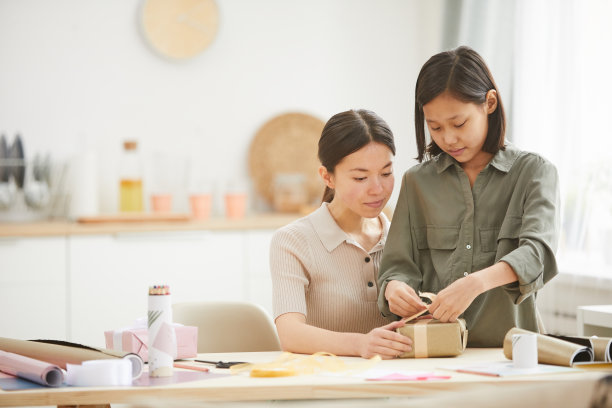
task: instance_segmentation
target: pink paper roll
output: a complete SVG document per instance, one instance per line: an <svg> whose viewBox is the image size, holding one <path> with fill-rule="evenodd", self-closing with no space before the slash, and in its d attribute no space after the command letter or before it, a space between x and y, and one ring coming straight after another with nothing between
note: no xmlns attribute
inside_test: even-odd
<svg viewBox="0 0 612 408"><path fill-rule="evenodd" d="M61 385L64 379L63 371L58 366L45 362L13 353L2 351L0 349L0 371L16 376L47 386L56 387Z"/></svg>

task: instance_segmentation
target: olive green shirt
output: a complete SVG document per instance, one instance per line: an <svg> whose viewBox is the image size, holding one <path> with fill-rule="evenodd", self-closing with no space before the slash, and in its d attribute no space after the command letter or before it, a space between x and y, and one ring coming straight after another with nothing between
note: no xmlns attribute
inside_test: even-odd
<svg viewBox="0 0 612 408"><path fill-rule="evenodd" d="M461 316L466 320L468 331L468 345L472 347L500 347L508 330L514 326L537 332L536 292L547 282L558 273L555 256L559 233L560 206L557 172L555 166L537 154L521 151L509 144L504 151L500 150L480 173L471 188L467 175L458 162L445 153L413 167L405 173L380 267L378 285L381 289L378 304L383 316L393 317L384 294L388 281L397 280L405 282L415 290L437 293L458 279L502 261L510 265L518 277L518 282L494 288L478 296Z"/></svg>

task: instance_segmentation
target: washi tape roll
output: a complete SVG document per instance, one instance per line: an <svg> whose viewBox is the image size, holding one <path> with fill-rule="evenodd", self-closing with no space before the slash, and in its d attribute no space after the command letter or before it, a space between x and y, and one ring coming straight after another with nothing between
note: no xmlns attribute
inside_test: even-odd
<svg viewBox="0 0 612 408"><path fill-rule="evenodd" d="M173 375L173 365L177 352L177 344L174 329L172 325L172 312L170 291L168 285L158 285L149 288L148 311L148 353L149 377L165 377Z"/></svg>
<svg viewBox="0 0 612 408"><path fill-rule="evenodd" d="M123 359L106 359L104 360L96 360L84 361L81 365L67 364L66 377L66 384L73 386L124 386L132 384L132 366L129 360Z"/></svg>

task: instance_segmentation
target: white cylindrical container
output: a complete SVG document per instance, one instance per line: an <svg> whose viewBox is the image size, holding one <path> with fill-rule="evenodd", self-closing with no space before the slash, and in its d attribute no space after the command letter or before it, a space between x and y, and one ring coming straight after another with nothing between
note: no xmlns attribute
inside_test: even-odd
<svg viewBox="0 0 612 408"><path fill-rule="evenodd" d="M76 219L82 216L93 216L99 214L99 205L98 201L99 197L98 184L97 163L96 154L92 151L83 152L76 156L71 161L69 170L70 188L70 194L69 215L71 219Z"/></svg>
<svg viewBox="0 0 612 408"><path fill-rule="evenodd" d="M512 356L514 368L529 369L537 367L538 363L537 334L514 334L512 337Z"/></svg>
<svg viewBox="0 0 612 408"><path fill-rule="evenodd" d="M149 377L164 377L173 375L173 363L177 353L177 346L175 334L172 324L172 316L171 299L169 287L164 285L149 287L148 308L148 355Z"/></svg>

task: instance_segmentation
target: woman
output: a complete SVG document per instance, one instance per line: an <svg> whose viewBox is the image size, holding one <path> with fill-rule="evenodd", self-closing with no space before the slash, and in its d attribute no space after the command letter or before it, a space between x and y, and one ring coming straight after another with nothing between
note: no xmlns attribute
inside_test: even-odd
<svg viewBox="0 0 612 408"><path fill-rule="evenodd" d="M389 323L380 313L377 306L378 289L376 283L378 268L390 223L382 212L392 192L394 183L393 162L395 147L392 132L386 123L373 112L365 110L351 110L334 115L326 124L319 141L318 156L321 162L319 173L326 186L322 205L313 213L278 230L272 240L270 257L273 286L274 316L282 348L287 351L299 353L329 352L338 355L391 358L411 349L411 340L395 332L398 322Z"/></svg>
<svg viewBox="0 0 612 408"><path fill-rule="evenodd" d="M407 317L426 307L417 295L417 291L439 293L428 309L434 317L446 323L464 317L469 331L468 345L474 347L500 347L507 331L514 326L538 332L538 320L535 298L537 291L557 273L555 251L559 236L559 195L556 167L537 154L525 152L505 143L505 116L499 91L485 62L475 51L467 47L435 55L423 65L417 81L415 96L415 122L419 164L405 173L378 279L380 290L379 307L384 316ZM425 146L425 123L432 141Z"/></svg>

